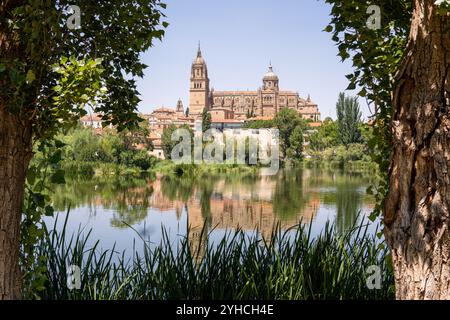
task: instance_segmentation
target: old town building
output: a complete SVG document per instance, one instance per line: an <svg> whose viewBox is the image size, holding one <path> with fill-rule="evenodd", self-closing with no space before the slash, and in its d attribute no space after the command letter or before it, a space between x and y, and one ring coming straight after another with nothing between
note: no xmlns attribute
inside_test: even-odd
<svg viewBox="0 0 450 320"><path fill-rule="evenodd" d="M305 119L315 121L320 121L320 114L318 105L314 103L309 95L307 99L301 98L298 92L280 90L279 77L274 73L272 65L269 66L268 72L264 75L261 87L254 91L217 91L210 87L210 81L206 62L199 46L196 58L193 63L191 69L189 111L192 116L198 118L205 108L210 111L213 121L222 120L244 120L259 117L273 118L282 108L286 107L295 110Z"/></svg>

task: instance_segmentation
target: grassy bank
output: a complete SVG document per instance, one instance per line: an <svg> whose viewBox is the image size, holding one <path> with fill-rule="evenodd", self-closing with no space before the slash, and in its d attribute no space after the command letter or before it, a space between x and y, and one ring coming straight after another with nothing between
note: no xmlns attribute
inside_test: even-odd
<svg viewBox="0 0 450 320"><path fill-rule="evenodd" d="M92 162L65 161L64 161L62 162L62 168L68 178L77 178L98 176L99 177L115 176L132 175L139 175L148 171L135 166L130 166L112 163Z"/></svg>
<svg viewBox="0 0 450 320"><path fill-rule="evenodd" d="M143 173L148 173L161 174L167 176L182 176L191 177L207 175L235 174L244 175L258 175L260 168L256 166L219 164L203 164L199 165L179 164L166 160L158 160L154 162L152 167L146 170L135 166L131 166L109 163L64 161L62 166L68 177L79 177L106 176L139 175ZM288 167L314 169L312 168L338 170L344 170L354 172L372 172L377 170L377 166L374 162L360 161L349 161L343 164L337 161L325 161L306 159L305 160L288 164Z"/></svg>
<svg viewBox="0 0 450 320"><path fill-rule="evenodd" d="M360 160L352 161L350 160L345 162L339 161L331 161L312 159L305 159L303 162L304 167L309 169L314 168L327 169L331 169L335 170L336 169L354 172L377 172L378 168L377 164L371 161Z"/></svg>
<svg viewBox="0 0 450 320"><path fill-rule="evenodd" d="M100 177L130 175L139 175L143 173L149 173L160 174L168 176L199 176L213 174L213 175L226 174L255 175L260 171L258 167L243 165L229 165L209 164L193 165L177 164L171 161L165 160L152 160L152 167L145 170L139 167L112 163L92 162L86 162L70 161L64 160L62 166L68 177L74 178L79 177L89 177L96 176Z"/></svg>
<svg viewBox="0 0 450 320"><path fill-rule="evenodd" d="M378 246L374 238L367 235L367 228L362 225L342 233L337 233L328 224L321 235L312 240L309 228L301 226L289 232L274 231L271 240L265 242L254 236L250 236L240 231L225 236L219 243L207 245L205 250L191 252L192 245L187 237L174 245L165 237L159 246L134 253L130 260L115 252L113 247L110 251L100 251L100 242L88 247L89 232L84 239L80 234L69 235L63 230L46 232L45 239L38 244L37 254L46 258L44 275L48 280L44 282L39 295L44 299L242 299L391 299L393 277L386 265L386 251ZM372 265L382 267L382 288L378 290L369 290L366 285L366 268ZM68 290L66 275L68 265L81 265L81 290ZM29 298L32 290L25 290ZM26 284L24 289L29 289L32 285Z"/></svg>
<svg viewBox="0 0 450 320"><path fill-rule="evenodd" d="M166 175L187 176L193 177L201 175L230 174L251 175L255 175L259 173L259 168L254 166L240 165L216 164L203 164L199 165L191 164L177 164L171 161L165 160L157 163L150 171L156 173Z"/></svg>

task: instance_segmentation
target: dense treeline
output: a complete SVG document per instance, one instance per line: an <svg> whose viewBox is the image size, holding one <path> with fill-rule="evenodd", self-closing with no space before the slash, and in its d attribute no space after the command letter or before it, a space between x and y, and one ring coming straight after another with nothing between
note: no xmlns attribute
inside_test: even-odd
<svg viewBox="0 0 450 320"><path fill-rule="evenodd" d="M341 92L336 106L337 120L334 121L330 118L326 118L320 127L316 128L309 127L310 122L302 119L296 111L284 107L273 120L259 120L249 121L244 128L252 129L269 128L278 128L280 132L280 143L283 159L296 160L302 160L305 156L309 162L321 163L325 162L341 167L356 162L367 165L372 161L369 155L369 142L372 135L372 130L369 126L363 122L359 104L356 97L347 96Z"/></svg>
<svg viewBox="0 0 450 320"><path fill-rule="evenodd" d="M373 134L372 130L369 125L363 122L359 104L356 97L347 96L341 92L336 106L337 120L334 121L330 118L326 118L321 126L310 135L309 140L309 153L311 160L315 161L331 163L342 167L355 162L366 164L372 161L369 155L370 141Z"/></svg>
<svg viewBox="0 0 450 320"><path fill-rule="evenodd" d="M125 170L136 171L145 171L151 168L158 160L148 154L153 150L153 146L151 142L148 138L148 131L145 127L140 127L131 131L127 130L119 133L115 129L104 128L101 135L89 128L78 127L58 137L61 141L65 144L62 151L62 166L68 175L80 174L85 175L92 175L97 170L101 170L103 174L107 174L121 172Z"/></svg>
<svg viewBox="0 0 450 320"><path fill-rule="evenodd" d="M275 128L279 130L281 159L285 161L292 161L294 162L303 160L304 133L306 132L308 125L306 121L294 110L283 107L273 120L256 120L247 122L245 126L246 129L256 129Z"/></svg>

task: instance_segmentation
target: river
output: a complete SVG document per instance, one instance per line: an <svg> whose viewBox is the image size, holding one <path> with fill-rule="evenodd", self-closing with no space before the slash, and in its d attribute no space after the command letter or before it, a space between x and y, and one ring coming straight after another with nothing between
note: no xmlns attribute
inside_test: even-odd
<svg viewBox="0 0 450 320"><path fill-rule="evenodd" d="M52 199L53 205L58 212L57 228L61 229L68 212L67 229L68 234L80 232L85 235L91 230L90 243L99 240L101 249L110 249L114 247L119 252L125 250L129 253L141 249L145 242L151 245L159 245L165 232L170 240L176 243L176 239L189 235L192 240L198 239L204 225L208 231L211 240L219 240L229 231L239 228L251 234L256 232L267 238L276 226L287 229L300 223L311 225L312 236L316 236L322 231L327 221L334 223L338 232L352 226L356 220L367 216L374 207L374 199L365 193L375 176L371 174L354 173L337 170L305 169L287 169L274 176L247 176L235 175L231 176L171 177L166 176L120 177L109 178L97 177L87 180L71 180L64 185L56 186ZM46 218L46 224L52 228L55 218ZM371 226L370 231L374 232L375 227Z"/></svg>

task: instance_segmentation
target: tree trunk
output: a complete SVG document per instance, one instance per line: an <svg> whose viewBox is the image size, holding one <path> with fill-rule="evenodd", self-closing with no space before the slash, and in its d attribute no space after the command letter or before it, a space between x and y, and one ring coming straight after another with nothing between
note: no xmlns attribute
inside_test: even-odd
<svg viewBox="0 0 450 320"><path fill-rule="evenodd" d="M397 83L393 97L394 107L393 126L393 151L389 179L389 189L385 204L385 237L392 251L397 299L450 299L450 175L450 45L449 16L439 16L433 0L413 0L415 5L407 54L397 77Z"/></svg>
<svg viewBox="0 0 450 320"><path fill-rule="evenodd" d="M22 279L19 267L19 254L20 226L26 171L32 155L31 123L21 120L19 115L13 115L8 112L0 96L0 211L0 300L19 299L21 296L21 285Z"/></svg>

